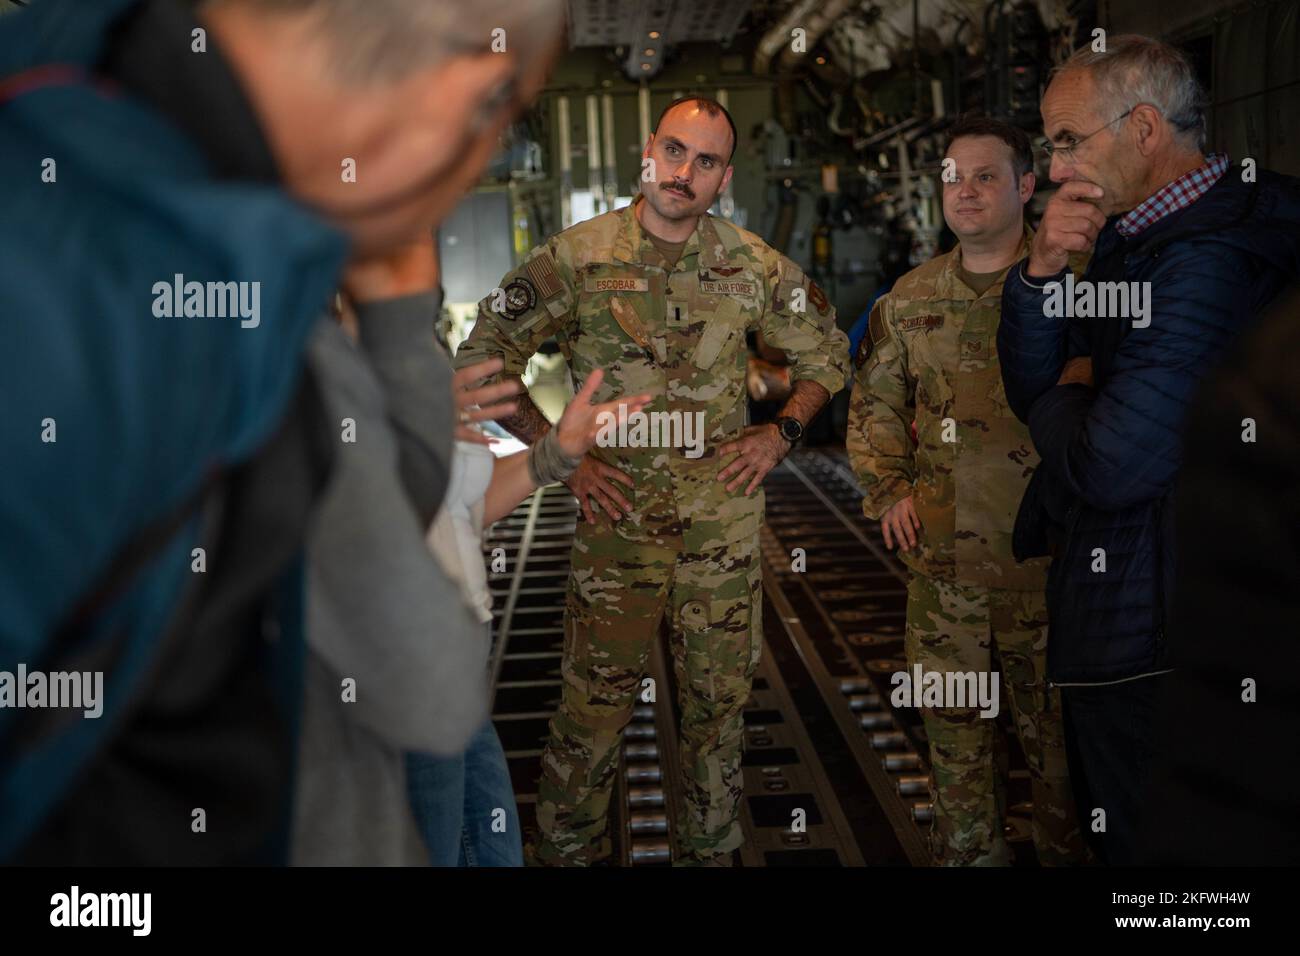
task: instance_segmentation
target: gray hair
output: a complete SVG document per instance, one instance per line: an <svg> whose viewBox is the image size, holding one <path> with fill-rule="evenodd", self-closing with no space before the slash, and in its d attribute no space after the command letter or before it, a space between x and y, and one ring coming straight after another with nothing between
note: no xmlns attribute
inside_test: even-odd
<svg viewBox="0 0 1300 956"><path fill-rule="evenodd" d="M272 13L304 14L331 44L340 78L363 85L376 85L400 80L415 70L456 54L490 51L497 27L505 31L506 49L518 58L521 69L542 53L564 28L566 10L561 0L323 0L207 0L211 3L238 2Z"/></svg>
<svg viewBox="0 0 1300 956"><path fill-rule="evenodd" d="M1206 97L1189 60L1181 51L1159 40L1135 34L1107 37L1105 52L1094 52L1089 45L1082 48L1053 70L1052 75L1080 69L1089 71L1096 85L1103 104L1102 112L1117 115L1141 103L1146 103L1156 107L1176 130L1203 151L1206 137Z"/></svg>

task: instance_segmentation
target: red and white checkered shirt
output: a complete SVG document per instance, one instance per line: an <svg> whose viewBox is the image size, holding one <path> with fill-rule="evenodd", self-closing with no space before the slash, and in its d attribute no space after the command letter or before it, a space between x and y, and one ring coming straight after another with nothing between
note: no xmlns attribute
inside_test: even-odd
<svg viewBox="0 0 1300 956"><path fill-rule="evenodd" d="M1163 187L1121 218L1116 224L1117 232L1126 237L1135 236L1171 213L1191 205L1213 186L1225 173L1229 165L1228 155L1219 153L1210 155L1205 164L1187 173Z"/></svg>

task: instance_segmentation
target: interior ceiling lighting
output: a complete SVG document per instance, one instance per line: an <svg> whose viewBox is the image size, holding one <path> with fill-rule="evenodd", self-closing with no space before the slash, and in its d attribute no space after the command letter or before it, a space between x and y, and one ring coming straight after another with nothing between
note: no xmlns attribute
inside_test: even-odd
<svg viewBox="0 0 1300 956"><path fill-rule="evenodd" d="M668 55L665 49L666 41L666 31L659 29L650 29L643 23L633 27L634 35L640 35L646 38L641 43L634 43L623 57L623 74L628 78L639 82L658 76L663 68Z"/></svg>

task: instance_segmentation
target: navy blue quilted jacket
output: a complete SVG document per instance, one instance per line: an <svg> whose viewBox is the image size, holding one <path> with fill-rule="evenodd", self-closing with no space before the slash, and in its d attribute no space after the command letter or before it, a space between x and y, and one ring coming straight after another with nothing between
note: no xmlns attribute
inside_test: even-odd
<svg viewBox="0 0 1300 956"><path fill-rule="evenodd" d="M1170 642L1178 631L1169 614L1176 529L1168 503L1182 459L1185 410L1196 385L1279 290L1300 273L1300 181L1260 171L1256 182L1243 182L1241 167L1231 167L1203 197L1129 240L1117 233L1113 217L1101 232L1083 281L1150 282L1149 325L1135 327L1133 318L1063 318L1044 316L1044 279L1025 280L1022 261L1005 281L998 347L1008 403L1028 426L1042 461L1022 499L1013 542L1017 559L1050 554L1048 676L1055 684L1105 683L1166 670ZM1055 385L1065 361L1077 355L1091 355L1095 385Z"/></svg>

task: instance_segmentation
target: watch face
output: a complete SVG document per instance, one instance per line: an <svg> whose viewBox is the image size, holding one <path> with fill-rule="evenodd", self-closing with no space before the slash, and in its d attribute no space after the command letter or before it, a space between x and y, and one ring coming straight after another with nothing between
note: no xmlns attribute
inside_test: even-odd
<svg viewBox="0 0 1300 956"><path fill-rule="evenodd" d="M794 442L798 440L802 433L802 429L800 425L796 420L790 419L785 419L780 422L780 431L787 441Z"/></svg>

